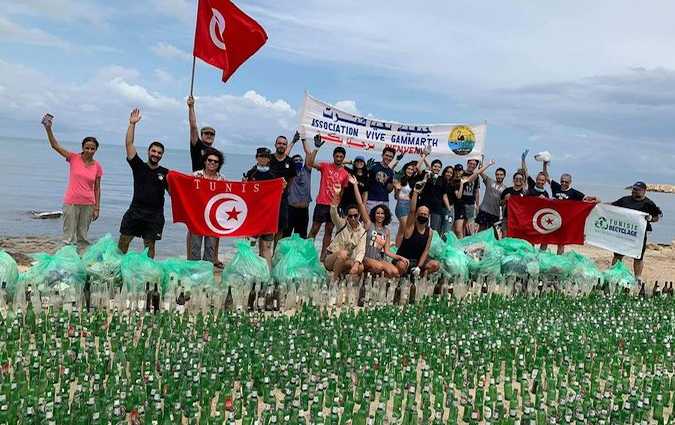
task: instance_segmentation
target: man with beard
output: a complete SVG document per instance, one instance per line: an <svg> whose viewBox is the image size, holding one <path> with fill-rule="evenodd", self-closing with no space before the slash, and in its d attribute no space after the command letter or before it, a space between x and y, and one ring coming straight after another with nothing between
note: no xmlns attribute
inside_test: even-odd
<svg viewBox="0 0 675 425"><path fill-rule="evenodd" d="M277 234L275 236L275 248L278 241L283 235L289 224L288 216L289 206L288 200L289 188L293 179L297 176L297 172L292 160L288 155L289 149L289 145L285 136L278 136L275 141L275 150L270 159L269 166L271 171L278 177L282 177L286 180L286 185L282 195L279 213L279 221ZM298 132L296 132L293 141L294 145L300 137Z"/></svg>
<svg viewBox="0 0 675 425"><path fill-rule="evenodd" d="M125 142L127 161L132 169L134 189L131 205L124 215L120 227L120 235L118 246L123 253L127 253L130 243L135 236L143 239L144 245L148 250L148 254L152 259L155 255L155 242L161 239L164 223L164 197L168 187L166 178L169 170L159 165L164 152L164 145L157 141L153 141L148 148L148 162L143 162L139 157L134 142L135 126L141 119L140 110L136 108L131 112Z"/></svg>
<svg viewBox="0 0 675 425"><path fill-rule="evenodd" d="M479 226L480 231L490 228L502 218L500 204L501 194L506 188L504 181L506 174L505 168L498 168L495 172L495 178L493 179L484 172L480 174L485 185L485 195L480 207L479 212L475 220ZM487 166L491 166L495 163L493 159Z"/></svg>

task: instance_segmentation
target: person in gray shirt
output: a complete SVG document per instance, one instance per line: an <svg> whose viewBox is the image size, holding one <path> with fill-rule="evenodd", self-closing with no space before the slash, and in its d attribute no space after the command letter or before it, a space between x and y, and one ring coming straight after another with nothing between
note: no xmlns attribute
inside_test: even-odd
<svg viewBox="0 0 675 425"><path fill-rule="evenodd" d="M495 178L493 179L484 172L488 167L494 165L496 161L492 160L484 169L481 176L485 185L485 189L483 201L480 206L479 212L476 218L480 231L490 228L502 218L500 201L502 193L506 187L504 181L506 174L506 170L500 167L495 172Z"/></svg>
<svg viewBox="0 0 675 425"><path fill-rule="evenodd" d="M284 231L283 237L287 237L294 233L298 234L301 238L306 239L307 235L309 220L309 206L312 200L311 193L311 167L307 166L301 155L297 154L291 157L297 175L291 182L288 188L288 225ZM310 151L305 139L301 139L308 157L312 156L312 163L315 156L316 156L317 150ZM291 147L295 144L296 140L294 137Z"/></svg>

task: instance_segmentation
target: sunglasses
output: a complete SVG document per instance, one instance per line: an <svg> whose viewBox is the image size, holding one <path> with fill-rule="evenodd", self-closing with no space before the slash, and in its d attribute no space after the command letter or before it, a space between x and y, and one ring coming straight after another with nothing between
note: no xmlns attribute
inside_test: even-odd
<svg viewBox="0 0 675 425"><path fill-rule="evenodd" d="M205 131L201 133L203 134L201 135L213 136L217 133L209 131Z"/></svg>
<svg viewBox="0 0 675 425"><path fill-rule="evenodd" d="M357 218L360 216L357 214L348 214L347 217L350 218Z"/></svg>
<svg viewBox="0 0 675 425"><path fill-rule="evenodd" d="M211 163L216 163L216 164L220 163L220 161L216 159L217 160L211 159L207 159L206 162Z"/></svg>

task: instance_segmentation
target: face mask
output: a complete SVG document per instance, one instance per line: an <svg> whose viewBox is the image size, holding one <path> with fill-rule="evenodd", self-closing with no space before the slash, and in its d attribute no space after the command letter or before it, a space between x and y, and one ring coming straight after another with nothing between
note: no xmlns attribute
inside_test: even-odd
<svg viewBox="0 0 675 425"><path fill-rule="evenodd" d="M258 171L262 172L266 172L269 171L269 166L263 166L257 165L256 167Z"/></svg>
<svg viewBox="0 0 675 425"><path fill-rule="evenodd" d="M419 224L426 224L428 221L428 217L422 216L418 216L416 219Z"/></svg>
<svg viewBox="0 0 675 425"><path fill-rule="evenodd" d="M535 185L534 189L539 192L544 192L545 190L545 188L540 188L536 186Z"/></svg>
<svg viewBox="0 0 675 425"><path fill-rule="evenodd" d="M301 171L303 167L303 163L294 163L294 165L296 172L297 172Z"/></svg>

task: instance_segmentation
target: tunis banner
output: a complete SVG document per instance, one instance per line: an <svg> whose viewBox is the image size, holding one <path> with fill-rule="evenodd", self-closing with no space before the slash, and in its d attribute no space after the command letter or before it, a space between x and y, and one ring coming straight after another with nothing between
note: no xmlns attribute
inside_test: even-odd
<svg viewBox="0 0 675 425"><path fill-rule="evenodd" d="M306 92L300 116L299 130L302 137L311 139L318 134L324 141L354 149L380 151L389 145L399 152L419 154L425 150L433 154L454 157L460 159L481 159L485 149L485 140L488 124L409 124L373 119L346 112L312 97Z"/></svg>

